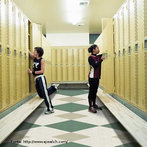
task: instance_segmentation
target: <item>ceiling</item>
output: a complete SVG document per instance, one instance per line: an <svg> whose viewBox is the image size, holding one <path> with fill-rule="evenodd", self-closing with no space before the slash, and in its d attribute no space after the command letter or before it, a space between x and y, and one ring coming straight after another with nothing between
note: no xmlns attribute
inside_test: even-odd
<svg viewBox="0 0 147 147"><path fill-rule="evenodd" d="M69 13L69 9L72 9L73 5L73 1L78 1L76 0L14 0L14 1L17 5L27 16L32 22L38 23L42 25L43 27L43 33L84 33L97 34L101 33L101 19L104 18L111 18L115 14L122 4L123 4L124 0L90 0L89 6L87 6L83 9L83 13L82 20L84 24L84 26L75 26L70 23L67 19L68 13ZM67 1L69 3L70 1L70 5L66 5Z"/></svg>

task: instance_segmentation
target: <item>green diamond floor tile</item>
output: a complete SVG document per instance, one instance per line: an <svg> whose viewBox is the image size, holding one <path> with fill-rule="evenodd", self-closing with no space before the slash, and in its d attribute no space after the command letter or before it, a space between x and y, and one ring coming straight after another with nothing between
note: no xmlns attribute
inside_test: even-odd
<svg viewBox="0 0 147 147"><path fill-rule="evenodd" d="M104 125L101 126L111 128L119 130L126 131L126 129L118 122L113 123Z"/></svg>
<svg viewBox="0 0 147 147"><path fill-rule="evenodd" d="M68 143L60 145L54 146L55 147L90 147L85 145L69 142L71 143Z"/></svg>
<svg viewBox="0 0 147 147"><path fill-rule="evenodd" d="M82 110L88 109L88 106L80 104L70 103L66 103L68 104L63 104L55 106L55 109L61 110L69 112L81 111Z"/></svg>
<svg viewBox="0 0 147 147"><path fill-rule="evenodd" d="M72 120L68 120L70 121L66 121L62 122L49 125L45 125L48 127L55 128L61 130L72 132L81 130L90 128L95 127L98 125L94 125L86 123L76 121Z"/></svg>
<svg viewBox="0 0 147 147"><path fill-rule="evenodd" d="M58 90L57 94L65 95L70 96L74 96L83 94L87 94L88 92L89 91L79 90Z"/></svg>
<svg viewBox="0 0 147 147"><path fill-rule="evenodd" d="M33 124L31 123L23 122L15 131L15 132L23 130L26 130L37 127L40 127L40 125Z"/></svg>
<svg viewBox="0 0 147 147"><path fill-rule="evenodd" d="M114 146L117 147L142 147L137 143L127 143L129 144L118 145L120 146Z"/></svg>
<svg viewBox="0 0 147 147"><path fill-rule="evenodd" d="M25 146L16 144L10 143L4 143L0 145L0 147L27 147Z"/></svg>

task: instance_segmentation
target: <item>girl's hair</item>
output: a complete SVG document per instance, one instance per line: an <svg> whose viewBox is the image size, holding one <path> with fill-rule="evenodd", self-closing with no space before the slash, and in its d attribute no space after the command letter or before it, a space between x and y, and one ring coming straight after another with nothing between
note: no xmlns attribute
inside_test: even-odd
<svg viewBox="0 0 147 147"><path fill-rule="evenodd" d="M39 56L39 57L43 56L44 52L43 48L41 47L35 47L34 49L36 50Z"/></svg>
<svg viewBox="0 0 147 147"><path fill-rule="evenodd" d="M88 52L91 53L93 53L93 49L96 49L96 47L99 47L95 44L94 44L88 48Z"/></svg>

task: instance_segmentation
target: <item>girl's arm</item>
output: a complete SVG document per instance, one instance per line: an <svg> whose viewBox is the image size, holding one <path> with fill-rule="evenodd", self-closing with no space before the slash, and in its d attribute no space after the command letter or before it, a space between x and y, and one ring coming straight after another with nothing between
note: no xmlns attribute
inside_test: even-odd
<svg viewBox="0 0 147 147"><path fill-rule="evenodd" d="M29 51L27 52L29 52L29 56L33 59L35 58L34 54Z"/></svg>
<svg viewBox="0 0 147 147"><path fill-rule="evenodd" d="M88 62L89 60L89 64L93 66L95 68L99 66L103 60L101 57L100 61L95 62L95 60L91 57L89 57Z"/></svg>

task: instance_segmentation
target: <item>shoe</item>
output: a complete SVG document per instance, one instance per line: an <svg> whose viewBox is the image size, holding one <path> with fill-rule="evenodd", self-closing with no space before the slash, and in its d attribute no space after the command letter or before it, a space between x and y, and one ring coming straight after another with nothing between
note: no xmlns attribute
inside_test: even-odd
<svg viewBox="0 0 147 147"><path fill-rule="evenodd" d="M47 110L43 113L45 114L49 114L54 113L54 109L50 110Z"/></svg>
<svg viewBox="0 0 147 147"><path fill-rule="evenodd" d="M50 109L51 113L54 113L54 109L53 107L51 111Z"/></svg>
<svg viewBox="0 0 147 147"><path fill-rule="evenodd" d="M56 85L57 84L52 84L52 86L54 86L56 90L58 89Z"/></svg>
<svg viewBox="0 0 147 147"><path fill-rule="evenodd" d="M89 112L96 113L97 113L96 109L93 107L89 107L88 111L89 109Z"/></svg>
<svg viewBox="0 0 147 147"><path fill-rule="evenodd" d="M98 109L102 110L102 108L100 106L99 108L97 104L96 103L93 107L96 109Z"/></svg>

